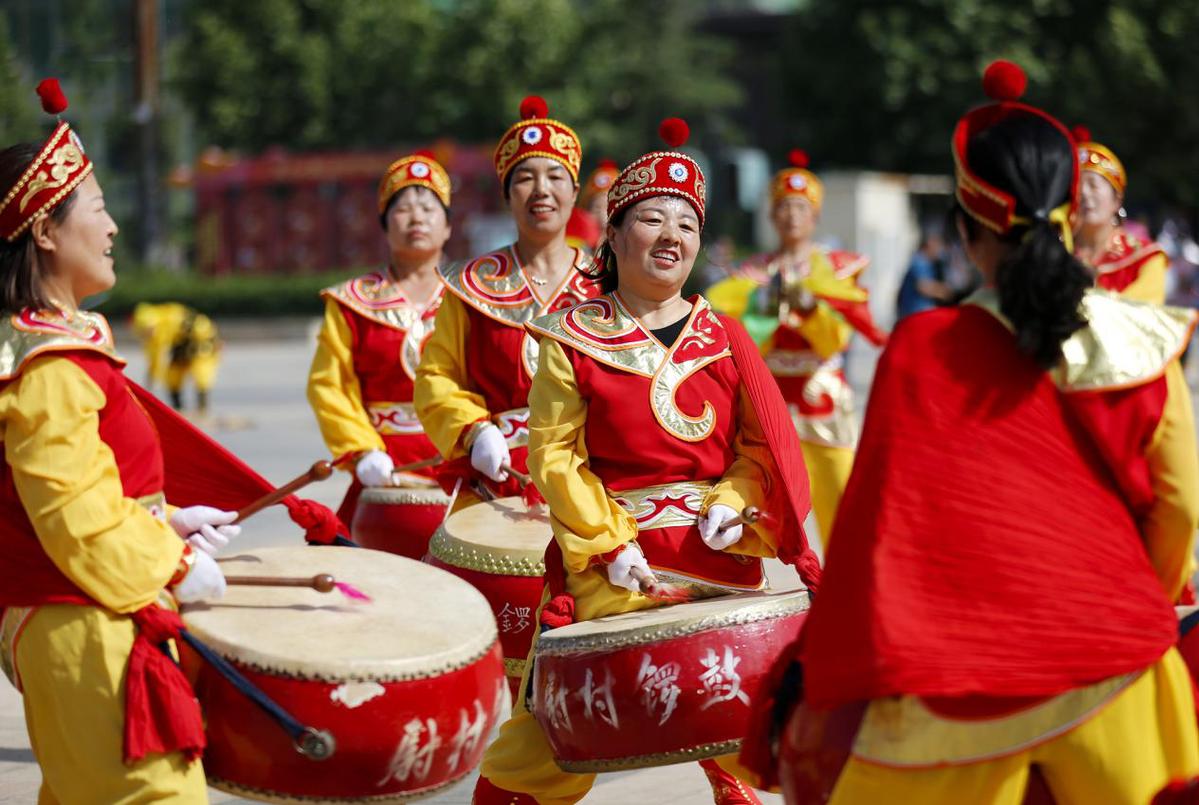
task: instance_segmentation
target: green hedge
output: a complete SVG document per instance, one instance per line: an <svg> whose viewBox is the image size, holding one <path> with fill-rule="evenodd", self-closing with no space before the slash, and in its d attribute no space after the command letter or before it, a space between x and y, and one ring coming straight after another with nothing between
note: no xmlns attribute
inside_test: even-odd
<svg viewBox="0 0 1199 805"><path fill-rule="evenodd" d="M308 315L319 316L323 307L318 295L321 289L364 272L356 270L300 275L236 275L211 277L188 273L143 270L118 273L117 284L109 293L89 300L89 306L112 318L127 317L138 302L181 302L213 317L258 317Z"/></svg>

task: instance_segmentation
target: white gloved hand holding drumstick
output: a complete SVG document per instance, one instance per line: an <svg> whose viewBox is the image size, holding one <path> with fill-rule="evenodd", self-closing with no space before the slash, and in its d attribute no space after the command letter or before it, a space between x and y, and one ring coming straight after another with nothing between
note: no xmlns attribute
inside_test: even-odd
<svg viewBox="0 0 1199 805"><path fill-rule="evenodd" d="M699 518L698 527L701 538L708 547L714 550L722 550L736 543L741 539L743 530L741 514L733 508L723 504L712 504L704 515ZM725 526L725 523L736 520L734 524Z"/></svg>
<svg viewBox="0 0 1199 805"><path fill-rule="evenodd" d="M627 543L607 566L608 581L613 585L635 592L643 591L642 579L654 577L643 554L637 544Z"/></svg>
<svg viewBox="0 0 1199 805"><path fill-rule="evenodd" d="M179 603L190 603L200 601L212 601L220 599L226 591L226 581L222 571L214 559L208 553L197 549L193 554L192 563L185 576L172 587L172 592Z"/></svg>
<svg viewBox="0 0 1199 805"><path fill-rule="evenodd" d="M394 468L394 462L387 452L376 450L371 450L360 457L355 468L355 475L362 485L368 487L377 487L391 485Z"/></svg>
<svg viewBox="0 0 1199 805"><path fill-rule="evenodd" d="M210 506L197 505L180 509L171 516L169 522L179 536L194 548L212 557L233 538L237 537L241 530L240 526L233 524L238 516L237 512L224 511Z"/></svg>
<svg viewBox="0 0 1199 805"><path fill-rule="evenodd" d="M481 425L470 447L470 462L473 468L493 481L500 482L507 480L509 473L502 468L511 463L510 453L505 438L497 426L492 423Z"/></svg>

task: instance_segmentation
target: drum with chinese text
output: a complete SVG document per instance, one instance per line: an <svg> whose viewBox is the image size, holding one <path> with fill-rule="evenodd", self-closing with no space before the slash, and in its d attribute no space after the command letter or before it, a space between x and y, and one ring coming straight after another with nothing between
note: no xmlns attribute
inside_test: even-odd
<svg viewBox="0 0 1199 805"><path fill-rule="evenodd" d="M187 606L182 613L187 627L296 719L322 735L332 754L317 760L299 752L286 732L183 643L182 661L204 709L208 741L203 763L210 785L240 796L272 802L406 802L444 788L465 776L480 762L488 737L508 702L500 651L491 608L478 592L447 573L418 562L367 549L335 547L300 547L249 550L220 563L226 576L309 576L327 572L370 597L370 602L352 600L336 590L327 594L299 587L230 586L220 602Z"/></svg>
<svg viewBox="0 0 1199 805"><path fill-rule="evenodd" d="M750 701L781 651L796 638L809 607L806 590L781 593L764 592L727 596L579 622L540 634L534 656L532 711L545 732L559 767L571 772L602 772L662 765L719 756L737 751L748 724Z"/></svg>
<svg viewBox="0 0 1199 805"><path fill-rule="evenodd" d="M478 588L491 605L497 622L506 669L515 697L537 626L536 616L544 584L544 552L552 536L548 515L541 506L531 510L520 498L510 497L477 504L450 515L430 540L428 562L453 573Z"/></svg>

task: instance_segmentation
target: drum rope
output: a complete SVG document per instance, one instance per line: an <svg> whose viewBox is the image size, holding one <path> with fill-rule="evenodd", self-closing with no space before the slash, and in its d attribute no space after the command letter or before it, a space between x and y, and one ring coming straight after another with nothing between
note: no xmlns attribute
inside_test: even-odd
<svg viewBox="0 0 1199 805"><path fill-rule="evenodd" d="M328 733L303 724L252 682L223 657L185 628L180 630L179 635L195 652L219 673L239 692L261 709L287 733L301 753L314 760L323 760L331 756L335 749L332 736Z"/></svg>

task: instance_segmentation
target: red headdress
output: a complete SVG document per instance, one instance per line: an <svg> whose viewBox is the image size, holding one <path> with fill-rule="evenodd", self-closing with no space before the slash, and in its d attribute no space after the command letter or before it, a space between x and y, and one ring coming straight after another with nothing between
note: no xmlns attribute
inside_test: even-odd
<svg viewBox="0 0 1199 805"><path fill-rule="evenodd" d="M1109 182L1122 197L1127 187L1127 175L1124 166L1111 149L1095 141L1089 129L1077 124L1071 131L1076 146L1081 170L1097 173Z"/></svg>
<svg viewBox="0 0 1199 805"><path fill-rule="evenodd" d="M586 207L594 197L601 194L606 195L613 183L619 175L620 171L619 167L615 161L605 158L600 161L597 166L588 176L580 192L579 204Z"/></svg>
<svg viewBox="0 0 1199 805"><path fill-rule="evenodd" d="M1016 213L1017 200L1009 193L985 181L974 172L968 162L967 147L972 137L1006 119L1017 116L1030 116L1040 118L1059 130L1068 141L1073 142L1069 131L1055 118L1039 108L1019 102L1027 86L1027 78L1019 66L1009 61L997 60L987 67L983 79L984 92L996 102L973 109L961 118L955 128L951 144L955 165L957 201L969 215L998 234L1006 234L1015 226L1031 224L1031 220ZM1070 244L1070 221L1077 207L1079 172L1076 164L1067 203L1048 213L1049 218L1059 229L1068 248Z"/></svg>
<svg viewBox="0 0 1199 805"><path fill-rule="evenodd" d="M772 205L785 197L801 197L806 199L817 212L822 206L824 190L822 181L808 169L809 158L806 152L801 149L792 149L788 155L789 167L780 170L772 180L770 192Z"/></svg>
<svg viewBox="0 0 1199 805"><path fill-rule="evenodd" d="M557 161L567 168L573 179L577 182L581 160L581 143L576 133L569 126L548 117L548 103L539 96L528 96L520 104L521 120L510 127L501 138L494 153L494 161L497 174L501 183L505 181L510 171L521 161L530 157L544 157Z"/></svg>
<svg viewBox="0 0 1199 805"><path fill-rule="evenodd" d="M608 195L608 214L610 219L623 209L644 198L660 195L674 195L686 199L696 211L702 229L705 212L705 178L698 164L689 156L676 150L685 144L691 131L682 118L667 118L659 126L659 135L670 150L650 152L628 165L616 179Z"/></svg>
<svg viewBox="0 0 1199 805"><path fill-rule="evenodd" d="M378 206L380 214L385 212L388 204L394 195L409 186L423 186L433 191L438 197L444 207L449 208L451 199L451 183L445 168L437 161L433 153L427 150L418 150L412 154L398 159L389 166L380 182L378 190Z"/></svg>
<svg viewBox="0 0 1199 805"><path fill-rule="evenodd" d="M10 242L14 241L37 220L51 213L94 169L77 136L65 122L59 122L36 156L17 181L0 199L0 235ZM49 114L57 115L67 108L67 101L56 79L48 78L39 83L37 89L44 110Z"/></svg>

